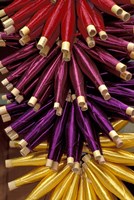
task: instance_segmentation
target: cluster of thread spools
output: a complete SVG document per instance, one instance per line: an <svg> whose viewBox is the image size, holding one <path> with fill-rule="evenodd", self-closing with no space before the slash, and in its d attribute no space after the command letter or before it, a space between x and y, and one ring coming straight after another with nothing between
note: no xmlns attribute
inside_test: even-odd
<svg viewBox="0 0 134 200"><path fill-rule="evenodd" d="M133 147L133 134L118 134L119 126L123 127L128 121L134 122L134 78L134 65L132 60L134 59L134 4L133 0L117 0L113 1L95 0L59 0L55 1L45 0L15 0L0 11L0 15L4 30L0 35L0 47L12 47L13 51L12 53L0 61L0 72L7 76L2 82L9 92L1 97L9 103L4 106L0 107L0 114L4 123L11 121L11 124L5 128L5 132L12 142L10 144L15 144L20 147L20 153L25 157L17 159L14 163L20 162L32 163L33 166L38 166L47 165L43 167L39 167L22 178L26 181L25 178L30 177L28 183L42 180L39 184L27 199L38 199L40 198L55 188L50 198L54 200L67 199L101 199L116 199L115 196L123 200L133 199L132 195L120 179L133 183L133 171L123 165L130 166L134 165L133 159L134 155L125 149ZM15 189L24 183L20 179L10 183L8 188ZM13 166L10 161L6 161L6 166L9 167ZM59 167L59 173L55 172ZM86 194L82 188L86 188ZM126 171L125 175L122 174Z"/></svg>

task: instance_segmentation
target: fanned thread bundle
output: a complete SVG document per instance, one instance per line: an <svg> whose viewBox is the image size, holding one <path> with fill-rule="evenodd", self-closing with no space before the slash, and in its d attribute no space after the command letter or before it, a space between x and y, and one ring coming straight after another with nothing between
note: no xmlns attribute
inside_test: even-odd
<svg viewBox="0 0 134 200"><path fill-rule="evenodd" d="M133 134L118 134L119 127L122 127L129 122L134 122L134 91L133 89L134 81L133 77L134 73L133 61L129 61L134 58L134 50L133 25L134 21L133 14L134 2L129 0L110 0L107 2L103 0L80 0L76 1L68 0L60 0L56 1L44 0L27 0L25 3L21 0L15 0L5 8L0 11L1 20L5 31L0 33L0 47L12 47L15 51L0 61L0 72L8 75L1 83L10 91L1 97L9 103L4 106L0 107L0 112L3 122L11 121L11 124L5 128L5 132L11 140L10 144L14 144L20 147L20 153L25 157L6 161L6 167L25 165L23 166L37 166L39 167L22 178L30 180L29 182L41 181L26 199L39 199L48 193L53 190L50 199L86 199L113 199L117 198L124 200L134 199L132 195L124 184L119 179L133 183L133 171L122 165L129 166L133 166L133 153L130 153L125 149L133 147ZM14 189L20 186L20 180L18 179L8 184L10 189ZM114 124L115 120L119 120L117 124ZM19 138L20 142L14 141ZM124 175L125 171L129 174ZM33 174L35 171L35 179ZM69 190L66 189L70 186Z"/></svg>

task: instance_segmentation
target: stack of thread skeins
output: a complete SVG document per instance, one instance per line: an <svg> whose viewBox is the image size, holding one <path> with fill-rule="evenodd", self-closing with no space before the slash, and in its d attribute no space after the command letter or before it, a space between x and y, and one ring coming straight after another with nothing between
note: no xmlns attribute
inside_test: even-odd
<svg viewBox="0 0 134 200"><path fill-rule="evenodd" d="M112 193L120 199L133 199L132 195L122 183L119 183L115 176L103 166L109 161L113 162L114 159L108 160L107 154L112 154L102 148L101 137L115 148L110 150L118 161L118 153L128 157L129 161L123 162L121 157L118 162L129 166L134 166L132 159L134 155L126 151L120 150L125 144L125 138L130 140L127 134L122 137L113 126L111 120L120 119L134 122L134 102L133 98L134 92L133 87L134 81L133 77L134 71L133 62L129 61L134 58L133 28L134 18L130 16L130 12L133 16L133 0L118 0L114 1L110 0L107 2L103 0L72 0L60 0L56 1L44 0L15 0L8 6L0 11L0 15L4 30L0 35L0 45L4 46L12 44L13 47L17 48L15 52L0 61L0 72L8 75L1 83L10 91L1 98L8 100L8 104L0 108L0 112L3 122L11 121L10 126L6 127L5 131L8 137L13 141L19 138L20 153L25 156L34 151L42 142L46 141L49 147L43 156L46 160L45 165L53 173L48 175L48 181L39 183L42 189L53 179L55 183L64 185L62 180L69 173L73 168L74 178L72 184L73 189L80 187L78 198L83 198L82 188L85 180L92 183L94 187L101 188L101 192L96 191L97 195L100 199L115 199ZM53 185L55 186L45 193L38 188L26 199L39 199L57 185ZM104 176L100 174L104 178L109 180L102 185L96 178L97 174L103 172L103 168L105 168ZM65 196L58 199L68 199L71 195L68 191ZM92 154L82 158L83 152ZM74 194L70 197L77 200L77 193ZM52 170L58 170L58 166L60 171L58 174ZM10 188L18 187L11 183ZM67 167L64 163L65 157L67 161ZM113 185L108 185L113 181ZM81 176L80 185L78 184ZM133 139L132 133L130 138ZM130 147L134 146L130 143Z"/></svg>

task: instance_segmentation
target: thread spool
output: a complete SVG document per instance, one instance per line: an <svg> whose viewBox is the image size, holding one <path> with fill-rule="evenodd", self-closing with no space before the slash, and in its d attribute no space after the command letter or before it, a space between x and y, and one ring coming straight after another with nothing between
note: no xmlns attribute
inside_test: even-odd
<svg viewBox="0 0 134 200"><path fill-rule="evenodd" d="M101 31L97 34L99 34L100 39L104 41L108 39L108 36L106 32L105 31Z"/></svg>
<svg viewBox="0 0 134 200"><path fill-rule="evenodd" d="M13 22L12 18L10 18L8 19L2 23L4 27L5 28L10 27L8 26L14 25L14 20Z"/></svg>
<svg viewBox="0 0 134 200"><path fill-rule="evenodd" d="M31 38L30 40L30 36L27 35L23 37L19 40L19 43L23 46L25 46L29 41L30 43Z"/></svg>
<svg viewBox="0 0 134 200"><path fill-rule="evenodd" d="M45 47L40 50L39 54L44 57L46 57L48 54L50 50L50 48L47 44Z"/></svg>
<svg viewBox="0 0 134 200"><path fill-rule="evenodd" d="M4 40L0 39L0 47L6 47L6 42Z"/></svg>
<svg viewBox="0 0 134 200"><path fill-rule="evenodd" d="M3 86L5 86L9 84L9 82L7 78L6 78L2 81L1 82Z"/></svg>
<svg viewBox="0 0 134 200"><path fill-rule="evenodd" d="M47 167L51 168L53 163L53 160L49 159L47 159L46 163L46 167Z"/></svg>
<svg viewBox="0 0 134 200"><path fill-rule="evenodd" d="M28 144L23 138L19 143L19 144L21 147L22 148L26 147Z"/></svg>
<svg viewBox="0 0 134 200"><path fill-rule="evenodd" d="M85 98L84 96L78 96L77 99L78 105L81 107L83 107L85 104L86 103Z"/></svg>
<svg viewBox="0 0 134 200"><path fill-rule="evenodd" d="M28 102L28 104L30 107L34 107L36 104L38 100L36 97L32 96Z"/></svg>
<svg viewBox="0 0 134 200"><path fill-rule="evenodd" d="M122 78L124 80L128 81L132 79L132 74L130 72L126 71L120 74L120 78Z"/></svg>
<svg viewBox="0 0 134 200"><path fill-rule="evenodd" d="M117 133L113 130L109 133L109 135L111 138L116 144L117 148L120 148L123 144L122 140L120 139Z"/></svg>
<svg viewBox="0 0 134 200"><path fill-rule="evenodd" d="M87 28L87 30L89 37L94 37L97 33L96 29L94 25L88 25Z"/></svg>
<svg viewBox="0 0 134 200"><path fill-rule="evenodd" d="M93 157L94 155L95 160L100 160L102 156L99 150L97 150L93 152Z"/></svg>
<svg viewBox="0 0 134 200"><path fill-rule="evenodd" d="M74 158L72 157L68 157L67 159L67 163L69 166L73 166L74 162Z"/></svg>
<svg viewBox="0 0 134 200"><path fill-rule="evenodd" d="M24 37L25 36L29 34L30 33L30 29L26 26L24 26L19 32L20 36Z"/></svg>
<svg viewBox="0 0 134 200"><path fill-rule="evenodd" d="M122 63L119 62L116 66L116 70L120 72L125 72L127 68L127 66Z"/></svg>
<svg viewBox="0 0 134 200"><path fill-rule="evenodd" d="M20 150L20 152L23 157L27 156L30 152L30 149L26 147L24 147L24 148Z"/></svg>
<svg viewBox="0 0 134 200"><path fill-rule="evenodd" d="M40 50L44 48L47 43L48 39L46 37L42 36L39 41L37 45L37 48Z"/></svg>
<svg viewBox="0 0 134 200"><path fill-rule="evenodd" d="M86 39L87 44L89 48L93 48L95 46L95 42L94 38L88 37Z"/></svg>
<svg viewBox="0 0 134 200"><path fill-rule="evenodd" d="M2 120L4 123L10 121L11 121L11 116L7 113L2 115L1 116Z"/></svg>
<svg viewBox="0 0 134 200"><path fill-rule="evenodd" d="M7 111L6 106L1 106L0 109L0 115L3 115L7 113Z"/></svg>
<svg viewBox="0 0 134 200"><path fill-rule="evenodd" d="M127 46L127 49L129 52L134 51L134 43L130 42L129 42Z"/></svg>
<svg viewBox="0 0 134 200"><path fill-rule="evenodd" d="M16 88L12 88L14 89L10 92L15 96L19 95L20 91Z"/></svg>
<svg viewBox="0 0 134 200"><path fill-rule="evenodd" d="M115 14L116 16L120 16L123 12L123 9L117 5L115 5L111 8L111 12Z"/></svg>
<svg viewBox="0 0 134 200"><path fill-rule="evenodd" d="M8 73L8 69L5 67L1 68L0 67L0 71L2 75Z"/></svg>
<svg viewBox="0 0 134 200"><path fill-rule="evenodd" d="M2 23L3 22L5 21L10 17L6 16L0 19Z"/></svg>
<svg viewBox="0 0 134 200"><path fill-rule="evenodd" d="M5 9L1 9L0 12L0 18L6 15L5 11L3 10Z"/></svg>
<svg viewBox="0 0 134 200"><path fill-rule="evenodd" d="M119 19L123 20L125 22L129 20L131 16L129 13L123 10L122 14L119 16Z"/></svg>
<svg viewBox="0 0 134 200"><path fill-rule="evenodd" d="M8 35L13 34L11 33L15 33L15 31L16 31L14 26L12 25L4 29L4 32Z"/></svg>
<svg viewBox="0 0 134 200"><path fill-rule="evenodd" d="M130 107L129 106L126 110L126 114L131 116L134 115L134 108Z"/></svg>
<svg viewBox="0 0 134 200"><path fill-rule="evenodd" d="M8 187L10 191L17 189L16 184L15 186L15 181L12 181L8 183Z"/></svg>

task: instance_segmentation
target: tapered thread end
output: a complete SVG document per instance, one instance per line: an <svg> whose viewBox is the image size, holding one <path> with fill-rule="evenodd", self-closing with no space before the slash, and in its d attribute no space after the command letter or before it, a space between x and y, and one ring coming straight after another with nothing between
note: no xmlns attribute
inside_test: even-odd
<svg viewBox="0 0 134 200"><path fill-rule="evenodd" d="M19 34L23 37L29 34L30 33L30 29L26 26L24 26L19 32Z"/></svg>
<svg viewBox="0 0 134 200"><path fill-rule="evenodd" d="M12 181L8 183L8 187L10 191L17 189L16 184L15 186L15 181Z"/></svg>

